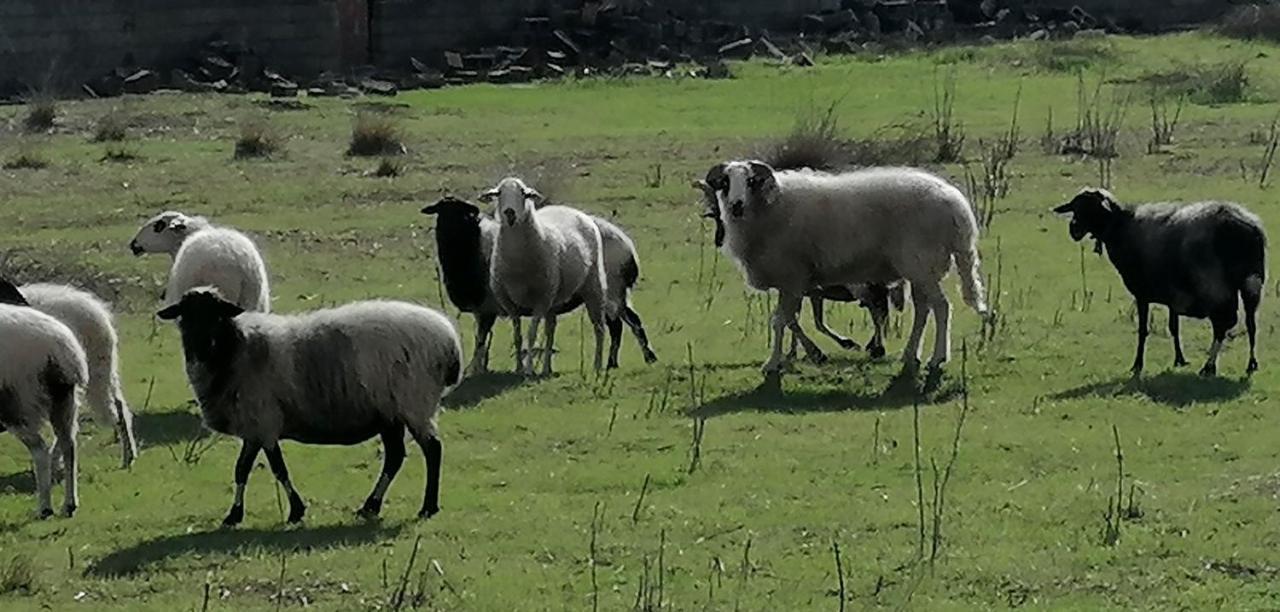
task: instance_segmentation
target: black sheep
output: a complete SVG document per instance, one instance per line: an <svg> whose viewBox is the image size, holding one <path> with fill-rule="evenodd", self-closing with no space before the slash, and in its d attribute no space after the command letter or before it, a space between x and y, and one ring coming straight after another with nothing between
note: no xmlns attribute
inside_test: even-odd
<svg viewBox="0 0 1280 612"><path fill-rule="evenodd" d="M1071 214L1070 235L1076 242L1092 235L1100 253L1103 248L1136 302L1138 318L1138 344L1132 370L1136 376L1143 368L1150 304L1160 304L1169 308L1169 327L1175 350L1175 366L1187 365L1181 349L1178 317L1210 318L1215 337L1201 375L1215 376L1218 356L1228 331L1238 322L1239 303L1243 304L1250 345L1249 373L1256 371L1256 317L1265 278L1266 235L1259 219L1240 205L1227 202L1202 202L1188 205L1148 204L1132 208L1119 204L1109 192L1099 189L1085 189L1069 202L1054 209L1054 213Z"/></svg>

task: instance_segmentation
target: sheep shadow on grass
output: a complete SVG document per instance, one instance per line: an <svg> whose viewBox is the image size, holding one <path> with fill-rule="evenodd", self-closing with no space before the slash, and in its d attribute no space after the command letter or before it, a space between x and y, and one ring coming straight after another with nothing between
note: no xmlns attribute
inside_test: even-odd
<svg viewBox="0 0 1280 612"><path fill-rule="evenodd" d="M804 390L783 391L776 376L767 379L759 386L749 390L715 399L689 412L693 418L711 418L722 415L745 412L769 412L787 414L822 412L895 410L913 406L945 403L959 397L962 391L959 381L947 381L940 372L932 372L918 378L915 374L906 371L896 374L885 386L858 389Z"/></svg>
<svg viewBox="0 0 1280 612"><path fill-rule="evenodd" d="M493 397L495 397L523 384L527 379L523 376L508 372L491 372L472 377L468 377L444 399L443 403L446 407L454 409L471 407Z"/></svg>
<svg viewBox="0 0 1280 612"><path fill-rule="evenodd" d="M1179 372L1167 371L1151 377L1134 378L1127 375L1112 380L1091 383L1057 393L1050 397L1061 400L1114 397L1135 395L1143 396L1156 403L1177 408L1183 408L1196 403L1212 403L1228 401L1239 398L1251 388L1250 379L1207 378L1191 372Z"/></svg>
<svg viewBox="0 0 1280 612"><path fill-rule="evenodd" d="M283 529L223 529L194 533L166 536L142 542L109 554L90 565L85 571L86 576L100 578L123 578L147 571L166 560L194 554L199 555L219 554L234 555L244 552L256 554L261 552L286 554L300 550L329 549L365 545L396 537L403 529L399 526L388 526L377 523L330 525L313 528Z"/></svg>

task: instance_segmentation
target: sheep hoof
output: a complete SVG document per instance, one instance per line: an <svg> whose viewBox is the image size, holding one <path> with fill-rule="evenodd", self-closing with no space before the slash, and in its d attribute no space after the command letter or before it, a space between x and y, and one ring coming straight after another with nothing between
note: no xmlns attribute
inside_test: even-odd
<svg viewBox="0 0 1280 612"><path fill-rule="evenodd" d="M54 515L54 511L50 508L39 508L36 513L36 518L39 520L44 520L49 518Z"/></svg>
<svg viewBox="0 0 1280 612"><path fill-rule="evenodd" d="M73 503L65 504L63 508L63 516L67 518L73 517L78 507Z"/></svg>
<svg viewBox="0 0 1280 612"><path fill-rule="evenodd" d="M843 338L836 341L842 349L847 350L858 350L861 348L858 343L850 339L846 338Z"/></svg>
<svg viewBox="0 0 1280 612"><path fill-rule="evenodd" d="M1179 356L1175 358L1174 367L1185 367L1191 364L1184 358Z"/></svg>
<svg viewBox="0 0 1280 612"><path fill-rule="evenodd" d="M379 517L383 501L382 499L370 497L366 501L362 507L356 513L358 517L366 519L375 519Z"/></svg>
<svg viewBox="0 0 1280 612"><path fill-rule="evenodd" d="M244 515L244 509L242 505L234 505L222 522L222 527L234 527L238 525L243 521Z"/></svg>
<svg viewBox="0 0 1280 612"><path fill-rule="evenodd" d="M1251 374L1259 370L1259 363L1255 358L1251 358L1249 361L1246 372Z"/></svg>
<svg viewBox="0 0 1280 612"><path fill-rule="evenodd" d="M612 370L620 367L617 359L613 358L609 360L606 369Z"/></svg>
<svg viewBox="0 0 1280 612"><path fill-rule="evenodd" d="M644 359L647 364L651 364L655 363L659 360L657 354L650 350L646 350L644 354Z"/></svg>
<svg viewBox="0 0 1280 612"><path fill-rule="evenodd" d="M1216 376L1217 373L1216 364L1208 363L1200 370L1199 374L1204 377L1211 377Z"/></svg>
<svg viewBox="0 0 1280 612"><path fill-rule="evenodd" d="M884 347L879 345L869 345L867 348L867 352L871 359L878 359L882 358L886 355L886 351Z"/></svg>
<svg viewBox="0 0 1280 612"><path fill-rule="evenodd" d="M305 515L306 507L299 501L295 504L291 502L290 513L287 520L288 523L293 524L300 523Z"/></svg>
<svg viewBox="0 0 1280 612"><path fill-rule="evenodd" d="M429 508L425 507L419 512L418 517L420 519L429 519L431 518L440 512L439 507Z"/></svg>

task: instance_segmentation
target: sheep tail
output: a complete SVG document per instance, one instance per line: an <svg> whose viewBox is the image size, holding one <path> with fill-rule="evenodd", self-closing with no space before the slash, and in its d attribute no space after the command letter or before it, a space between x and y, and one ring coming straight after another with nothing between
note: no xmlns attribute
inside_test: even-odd
<svg viewBox="0 0 1280 612"><path fill-rule="evenodd" d="M966 247L955 251L953 255L961 280L961 291L964 302L974 309L981 316L987 316L989 311L985 298L985 291L981 278L980 260L975 242L971 241Z"/></svg>

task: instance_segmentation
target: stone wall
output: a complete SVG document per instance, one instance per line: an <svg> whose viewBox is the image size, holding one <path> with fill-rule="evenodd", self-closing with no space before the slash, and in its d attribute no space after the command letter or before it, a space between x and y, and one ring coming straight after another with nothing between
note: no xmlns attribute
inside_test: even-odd
<svg viewBox="0 0 1280 612"><path fill-rule="evenodd" d="M63 87L84 81L125 63L130 56L139 65L164 67L185 58L212 36L251 46L281 70L311 72L338 67L339 52L336 0L0 0L0 81L15 79L30 85L41 84L51 78Z"/></svg>

